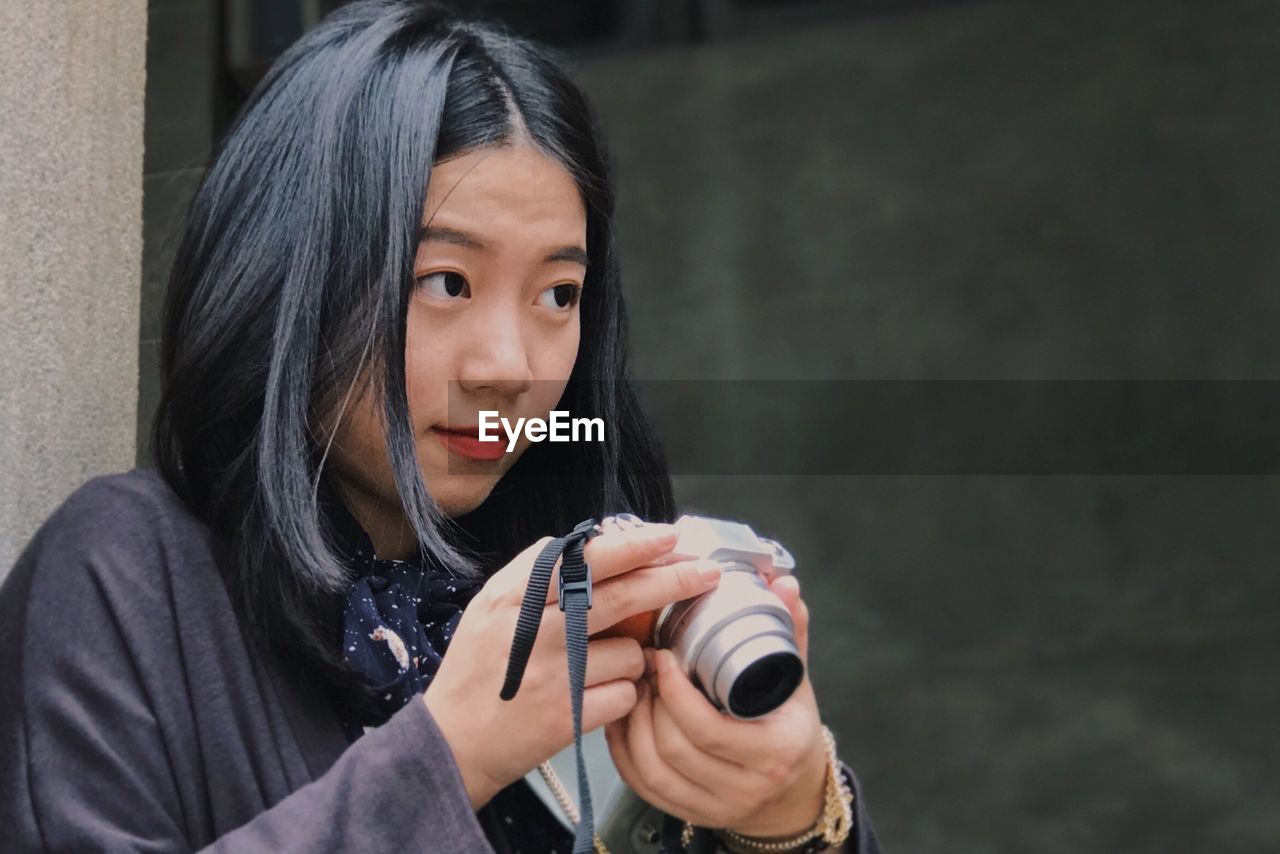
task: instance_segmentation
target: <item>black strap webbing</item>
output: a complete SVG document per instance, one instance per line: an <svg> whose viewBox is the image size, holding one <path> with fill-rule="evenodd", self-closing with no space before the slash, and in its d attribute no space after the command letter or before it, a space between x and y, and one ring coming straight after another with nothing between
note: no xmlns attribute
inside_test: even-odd
<svg viewBox="0 0 1280 854"><path fill-rule="evenodd" d="M594 850L594 820L588 780L582 749L582 707L588 651L587 612L591 607L591 573L583 555L584 543L600 532L594 519L587 519L577 525L568 535L550 541L537 556L521 605L504 683L500 695L503 700L511 700L518 691L538 632L552 573L557 559L561 559L558 591L559 607L565 613L567 654L578 781L580 819L575 832L574 854L591 854Z"/></svg>

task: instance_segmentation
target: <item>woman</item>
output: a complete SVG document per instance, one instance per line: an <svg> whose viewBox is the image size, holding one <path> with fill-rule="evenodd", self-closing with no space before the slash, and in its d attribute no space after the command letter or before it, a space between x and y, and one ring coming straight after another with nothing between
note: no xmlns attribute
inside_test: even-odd
<svg viewBox="0 0 1280 854"><path fill-rule="evenodd" d="M95 479L75 493L34 537L0 592L0 664L16 690L0 701L0 819L13 849L84 850L568 850L570 834L521 779L571 741L563 619L551 594L519 695L506 702L498 696L522 597L541 548L583 519L626 510L655 523L608 527L584 549L597 585L590 632L715 587L720 567L704 560L661 565L674 546L674 506L661 455L626 378L623 307L612 243L613 190L601 137L581 93L537 47L405 0L370 0L345 7L283 54L251 97L195 196L169 283L163 346L164 390L153 433L158 469ZM610 753L624 781L647 802L746 851L764 840L804 833L824 811L834 769L808 682L782 710L755 723L718 714L670 661L624 636L591 639L582 712L585 730L607 725ZM475 435L481 410L511 419L545 416L554 408L604 421L604 442L519 444L500 455ZM792 580L774 586L794 612L802 645L808 618ZM848 850L875 849L860 803Z"/></svg>

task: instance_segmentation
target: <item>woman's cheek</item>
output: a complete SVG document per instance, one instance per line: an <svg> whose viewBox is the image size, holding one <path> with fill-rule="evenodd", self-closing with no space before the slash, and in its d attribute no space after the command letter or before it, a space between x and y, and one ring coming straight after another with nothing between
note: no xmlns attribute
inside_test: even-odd
<svg viewBox="0 0 1280 854"><path fill-rule="evenodd" d="M406 394L415 435L422 436L441 416L448 417L451 386L456 385L451 374L445 370L447 363L438 352L426 346L406 348Z"/></svg>
<svg viewBox="0 0 1280 854"><path fill-rule="evenodd" d="M540 343L533 372L534 387L531 391L536 397L536 408L541 417L546 417L557 405L562 397L577 360L580 338L579 318L575 315L571 322L547 335Z"/></svg>

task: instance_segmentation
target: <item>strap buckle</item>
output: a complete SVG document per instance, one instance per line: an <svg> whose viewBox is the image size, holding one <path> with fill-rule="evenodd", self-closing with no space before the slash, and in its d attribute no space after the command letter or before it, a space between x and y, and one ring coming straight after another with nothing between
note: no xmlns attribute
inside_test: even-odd
<svg viewBox="0 0 1280 854"><path fill-rule="evenodd" d="M575 565L573 569L574 578L566 581L565 562L562 563L558 579L558 604L561 611L565 611L566 593L581 592L585 593L587 610L591 610L593 599L590 567L574 553ZM602 532L602 528L592 517L581 522L564 538L567 544L579 540L584 544ZM582 577L577 577L580 569Z"/></svg>
<svg viewBox="0 0 1280 854"><path fill-rule="evenodd" d="M579 592L585 593L587 610L591 610L593 601L591 577L589 571L582 579L566 580L562 568L558 585L558 604L561 611L565 611L566 601L566 593Z"/></svg>

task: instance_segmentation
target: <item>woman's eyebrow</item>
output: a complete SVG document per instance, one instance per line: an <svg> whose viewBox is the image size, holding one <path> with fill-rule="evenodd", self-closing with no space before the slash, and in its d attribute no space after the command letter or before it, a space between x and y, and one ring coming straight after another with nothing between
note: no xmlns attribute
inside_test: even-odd
<svg viewBox="0 0 1280 854"><path fill-rule="evenodd" d="M442 226L424 225L420 230L418 242L437 241L465 247L484 252L490 252L491 248L488 244L467 232ZM543 263L568 262L580 263L586 269L589 264L588 255L581 246L562 246L547 254L543 259Z"/></svg>
<svg viewBox="0 0 1280 854"><path fill-rule="evenodd" d="M564 261L580 263L586 269L589 264L588 256L583 248L576 246L565 246L557 249L547 255L543 258L544 263L551 263Z"/></svg>
<svg viewBox="0 0 1280 854"><path fill-rule="evenodd" d="M441 226L423 225L420 231L418 242L435 241L457 245L482 251L489 251L489 246L485 243L466 232Z"/></svg>

